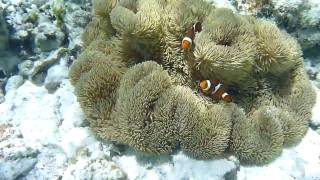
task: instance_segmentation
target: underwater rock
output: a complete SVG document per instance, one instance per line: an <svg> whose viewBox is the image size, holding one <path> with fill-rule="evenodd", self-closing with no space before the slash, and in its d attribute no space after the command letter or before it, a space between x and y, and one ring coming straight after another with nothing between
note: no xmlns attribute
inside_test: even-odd
<svg viewBox="0 0 320 180"><path fill-rule="evenodd" d="M107 179L122 180L126 179L126 176L124 172L120 169L116 163L112 162L109 161L103 158L99 159L92 160L83 158L84 159L80 159L75 163L70 165L66 170L63 175L63 179L67 180L68 179L75 179L84 180L89 178L90 179Z"/></svg>
<svg viewBox="0 0 320 180"><path fill-rule="evenodd" d="M14 161L4 161L0 160L1 169L0 172L1 178L6 179L16 179L16 178L24 176L29 173L30 170L34 167L37 162L37 159L35 158L23 158L25 159L21 159Z"/></svg>
<svg viewBox="0 0 320 180"><path fill-rule="evenodd" d="M309 77L309 79L313 81L316 80L319 70L320 70L319 67L316 67L320 65L314 63L314 61L308 58L305 58L304 61L305 69Z"/></svg>
<svg viewBox="0 0 320 180"><path fill-rule="evenodd" d="M31 69L32 70L34 63L34 62L30 60L26 60L24 61L19 64L18 63L19 74L25 77L27 77L32 73Z"/></svg>
<svg viewBox="0 0 320 180"><path fill-rule="evenodd" d="M62 83L60 82L68 77L68 72L67 57L65 56L61 56L57 58L59 61L59 62L47 69L47 75L44 83L46 84L53 83Z"/></svg>
<svg viewBox="0 0 320 180"><path fill-rule="evenodd" d="M29 173L30 170L34 167L37 162L37 159L35 158L23 158L25 159L21 159L14 161L5 161L0 160L1 169L0 172L1 179L16 179L16 178L24 176Z"/></svg>
<svg viewBox="0 0 320 180"><path fill-rule="evenodd" d="M82 6L75 5L71 3L67 3L68 8L66 9L66 13L64 19L65 24L68 35L69 44L69 48L71 49L75 48L81 44L81 35L85 27L89 22L91 18L91 13L87 10L83 10ZM80 3L80 1L78 2L74 2L76 3Z"/></svg>
<svg viewBox="0 0 320 180"><path fill-rule="evenodd" d="M8 130L8 126L5 124L0 124L0 138L2 141L5 137L3 136L5 136L5 132Z"/></svg>
<svg viewBox="0 0 320 180"><path fill-rule="evenodd" d="M9 38L9 34L5 20L3 16L3 10L0 6L0 52L1 52L8 48Z"/></svg>
<svg viewBox="0 0 320 180"><path fill-rule="evenodd" d="M2 88L0 91L0 104L4 102L5 100L4 94ZM1 82L0 84L1 86Z"/></svg>
<svg viewBox="0 0 320 180"><path fill-rule="evenodd" d="M6 80L7 76L6 77L6 72L1 66L0 68L0 81L3 82Z"/></svg>
<svg viewBox="0 0 320 180"><path fill-rule="evenodd" d="M318 70L316 75L315 78L314 82L317 87L320 88L320 77L319 70Z"/></svg>
<svg viewBox="0 0 320 180"><path fill-rule="evenodd" d="M36 45L46 45L45 47L37 47L42 49L35 50L38 54L40 50L48 51L50 49L56 48L56 44L64 43L64 36L69 37L71 42L76 37L80 34L83 28L79 26L79 25L87 22L90 17L89 11L91 4L89 0L73 1L65 1L57 0L45 1L41 0L21 1L18 3L8 0L4 0L3 3L7 21L12 29L11 39L12 39L20 46L24 48L29 49L31 45L29 42L35 42ZM64 32L66 27L68 32ZM45 42L49 43L48 46Z"/></svg>
<svg viewBox="0 0 320 180"><path fill-rule="evenodd" d="M38 84L42 84L42 83L45 79L45 75L50 67L59 62L60 58L67 52L67 49L62 47L52 52L44 59L41 59L33 63L33 67L30 72L29 79L33 81ZM66 67L62 65L60 67L62 70L63 68L61 76L64 76L63 71L65 72L67 67ZM41 77L40 82L38 78L38 77L40 76ZM53 69L49 71L53 71L56 69ZM66 65L66 62L63 64ZM48 78L50 79L50 75ZM61 72L62 71L58 70L59 71Z"/></svg>
<svg viewBox="0 0 320 180"><path fill-rule="evenodd" d="M283 24L287 30L291 32L296 38L297 36L298 41L301 45L302 49L305 50L315 48L319 45L320 35L318 30L320 25L320 5L319 1L313 0L309 0L305 1L292 1L288 2L284 1L273 1L276 20L281 24Z"/></svg>
<svg viewBox="0 0 320 180"><path fill-rule="evenodd" d="M6 132L6 134L1 137L0 146L0 164L1 166L0 171L1 179L15 179L19 177L21 177L27 174L34 167L37 162L37 154L38 154L37 150L31 148L24 142L22 138L18 138L13 134L9 134L13 132L8 129L13 129L9 127Z"/></svg>
<svg viewBox="0 0 320 180"><path fill-rule="evenodd" d="M52 94L59 88L60 82L50 82L45 84L45 88L47 89L49 94Z"/></svg>
<svg viewBox="0 0 320 180"><path fill-rule="evenodd" d="M33 4L28 1L20 1L19 3L12 1L3 1L4 5L4 10L6 13L6 20L11 29L10 34L10 38L15 45L20 46L27 48L30 48L30 44L28 44L30 37L31 39L32 32L36 25L37 14L41 15L41 14L38 8L35 4Z"/></svg>
<svg viewBox="0 0 320 180"><path fill-rule="evenodd" d="M268 14L270 17L270 13L272 13L273 4L271 3L274 1L270 0L245 0L247 1L239 0L231 0L231 2L239 12L239 13L243 14L248 15L260 16L262 14L267 16ZM294 2L292 1L296 2L296 0L291 1ZM281 2L286 2L284 1L283 1ZM297 0L299 1L301 0Z"/></svg>
<svg viewBox="0 0 320 180"><path fill-rule="evenodd" d="M0 68L0 103L1 103L5 100L4 97L4 87L5 83L7 80L7 78L4 70Z"/></svg>
<svg viewBox="0 0 320 180"><path fill-rule="evenodd" d="M233 161L228 159L212 160L196 160L191 158L180 152L170 157L170 161L164 159L167 157L160 157L162 156L155 157L153 156L141 157L137 154L126 155L115 157L113 159L127 175L128 179L193 179L227 179L228 174L236 173L238 167ZM230 179L235 179L236 177L230 175Z"/></svg>
<svg viewBox="0 0 320 180"><path fill-rule="evenodd" d="M3 89L4 84L3 86L4 83L1 79L0 82L0 104L4 102L5 101L5 97Z"/></svg>
<svg viewBox="0 0 320 180"><path fill-rule="evenodd" d="M0 54L0 70L1 68L4 73L3 73L2 72L0 76L3 76L3 74L7 75L6 76L6 77L10 77L14 72L17 68L17 66L21 61L21 59L12 52L8 51L5 51Z"/></svg>
<svg viewBox="0 0 320 180"><path fill-rule="evenodd" d="M34 51L36 52L47 51L51 51L56 49L62 46L63 40L64 42L65 35L61 30L61 29L50 23L41 23L34 31L35 36L34 41L35 48Z"/></svg>
<svg viewBox="0 0 320 180"><path fill-rule="evenodd" d="M67 3L70 2L75 4L87 6L87 9L91 9L91 7L89 7L88 6L90 6L90 4L93 5L91 3L93 2L90 0L66 0Z"/></svg>
<svg viewBox="0 0 320 180"><path fill-rule="evenodd" d="M114 164L109 160L104 160L101 164L99 159L108 157L109 151L109 145L102 145L101 142L97 141L93 135L86 126L83 115L76 101L76 97L73 94L73 89L68 81L65 78L61 83L60 88L53 94L48 94L47 90L42 86L40 87L33 84L27 80L23 85L16 89L9 89L6 95L6 101L0 105L0 115L1 113L0 123L12 127L15 131L6 130L0 142L0 155L1 163L5 163L8 168L14 165L25 165L25 167L16 171L4 169L1 170L6 170L6 176L1 176L11 179L17 176L35 179L47 177L48 179L59 178L63 177L68 167L70 166L70 170L81 173L84 167L82 160L88 161L91 167L100 167L104 164ZM110 174L102 174L110 177L113 171L115 177L119 176L118 170L112 169L111 165ZM37 109L37 113L30 113L30 109ZM17 160L10 161L14 156ZM71 175L66 173L67 178ZM79 159L79 163L73 164L78 161Z"/></svg>
<svg viewBox="0 0 320 180"><path fill-rule="evenodd" d="M43 149L38 153L37 158L37 162L34 166L24 177L27 179L58 179L62 177L62 175L66 168L68 164L67 163L67 158L63 151L58 147L56 146L50 146L48 147Z"/></svg>
<svg viewBox="0 0 320 180"><path fill-rule="evenodd" d="M320 37L320 33L318 29L320 27L315 27L317 28L304 28L300 30L300 29L294 32L293 35L296 36L303 49L304 50L308 51L308 50L312 52L313 49L317 49L319 47ZM311 56L313 55L314 57L314 54L311 54ZM309 56L307 53L306 56Z"/></svg>
<svg viewBox="0 0 320 180"><path fill-rule="evenodd" d="M310 80L311 80L313 85L319 89L320 87L320 59L318 57L315 57L311 58L305 58L304 64L305 66L305 68Z"/></svg>
<svg viewBox="0 0 320 180"><path fill-rule="evenodd" d="M219 8L226 8L230 9L234 12L236 12L237 11L235 7L232 3L232 1L226 0L206 0L206 2L207 2L214 5L215 6Z"/></svg>
<svg viewBox="0 0 320 180"><path fill-rule="evenodd" d="M8 92L9 90L16 89L21 86L24 82L24 80L22 76L18 75L13 75L15 76L12 76L7 80L5 88L5 91Z"/></svg>
<svg viewBox="0 0 320 180"><path fill-rule="evenodd" d="M320 128L320 102L319 104L320 100L320 89L318 88L316 88L317 98L317 100L315 106L313 107L312 114L313 114L311 119L310 122L312 127L316 128Z"/></svg>
<svg viewBox="0 0 320 180"><path fill-rule="evenodd" d="M65 46L69 45L70 54L76 57L80 49L80 35L90 18L90 11L91 3L87 0L79 1L77 5L76 2L65 1L43 1L39 0L33 1L16 1L5 0L1 3L6 16L3 20L3 23L6 19L8 25L10 28L10 38L13 54L8 53L10 52L1 53L0 62L0 66L4 69L7 76L11 76L13 67L15 71L17 70L16 66L18 62L12 60L11 55L15 54L23 59L29 60L18 65L19 74L28 79L32 79L35 84L42 85L46 80L47 70L55 63L51 61L47 62L53 52L52 51L58 51ZM0 34L5 35L6 33Z"/></svg>
<svg viewBox="0 0 320 180"><path fill-rule="evenodd" d="M256 1L252 0L246 1L237 0L233 0L233 3L241 13L245 14L249 14L261 17L271 18L275 20L279 26L287 30L292 36L296 37L298 41L301 46L302 50L306 51L310 51L319 48L320 33L319 35L320 19L320 5L319 1L315 0L294 0L290 1L278 0L262 0ZM305 56L310 56L309 53Z"/></svg>
<svg viewBox="0 0 320 180"><path fill-rule="evenodd" d="M39 7L40 7L46 3L48 1L44 0L30 0L31 3L37 5Z"/></svg>

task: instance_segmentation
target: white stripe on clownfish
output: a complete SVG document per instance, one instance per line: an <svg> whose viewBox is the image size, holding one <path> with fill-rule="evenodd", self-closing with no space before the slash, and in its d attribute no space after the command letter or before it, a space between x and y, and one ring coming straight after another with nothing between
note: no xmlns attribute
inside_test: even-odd
<svg viewBox="0 0 320 180"><path fill-rule="evenodd" d="M217 86L216 84L214 91L213 90L212 94L215 94L220 88L222 84L220 82Z"/></svg>
<svg viewBox="0 0 320 180"><path fill-rule="evenodd" d="M210 80L206 80L207 84L207 88L203 89L205 91L209 90L211 86L211 84Z"/></svg>
<svg viewBox="0 0 320 180"><path fill-rule="evenodd" d="M226 98L224 97L229 95L229 94L225 92L222 94L222 98Z"/></svg>
<svg viewBox="0 0 320 180"><path fill-rule="evenodd" d="M210 96L218 98L223 100L226 102L232 102L232 98L231 97L225 90L223 86L218 80L200 80L195 82L199 83L198 84L199 89L207 96Z"/></svg>

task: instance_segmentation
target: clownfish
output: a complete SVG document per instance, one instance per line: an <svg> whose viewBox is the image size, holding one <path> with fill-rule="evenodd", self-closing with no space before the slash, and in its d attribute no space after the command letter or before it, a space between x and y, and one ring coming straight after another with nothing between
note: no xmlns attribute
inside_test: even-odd
<svg viewBox="0 0 320 180"><path fill-rule="evenodd" d="M232 100L230 95L226 92L225 91L223 85L217 80L200 80L198 83L198 88L207 96L209 96L224 100L226 102L231 102Z"/></svg>
<svg viewBox="0 0 320 180"><path fill-rule="evenodd" d="M181 43L181 47L184 49L188 49L192 46L195 35L197 33L201 32L202 28L202 24L199 22L195 23L192 27L192 28L187 31L187 34L183 39Z"/></svg>

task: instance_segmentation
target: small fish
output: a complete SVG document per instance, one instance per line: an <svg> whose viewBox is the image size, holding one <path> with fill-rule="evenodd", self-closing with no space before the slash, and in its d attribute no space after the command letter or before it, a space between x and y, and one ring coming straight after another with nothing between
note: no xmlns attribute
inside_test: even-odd
<svg viewBox="0 0 320 180"><path fill-rule="evenodd" d="M230 102L232 101L231 97L225 90L222 84L217 80L200 80L198 83L198 88L207 96L209 96L224 100L226 102Z"/></svg>
<svg viewBox="0 0 320 180"><path fill-rule="evenodd" d="M181 45L182 48L184 49L188 49L192 46L195 35L197 33L201 32L202 28L202 24L199 22L195 23L187 32L187 34L183 39Z"/></svg>

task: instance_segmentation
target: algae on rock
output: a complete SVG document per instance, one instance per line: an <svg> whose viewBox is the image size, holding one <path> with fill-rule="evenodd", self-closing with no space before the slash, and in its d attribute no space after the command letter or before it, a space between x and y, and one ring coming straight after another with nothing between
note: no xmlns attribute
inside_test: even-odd
<svg viewBox="0 0 320 180"><path fill-rule="evenodd" d="M281 31L273 24L267 21L234 14L230 10L215 8L204 1L180 0L171 1L159 0L121 0L117 2L112 0L94 0L94 16L82 36L84 44L82 53L72 66L69 75L79 102L86 115L92 129L100 138L107 139L128 145L143 152L153 154L169 154L179 147L189 156L199 159L207 159L221 157L225 153L232 153L238 156L241 161L260 164L270 162L279 155L284 147L298 143L306 132L308 121L311 115L311 108L315 102L315 93L303 69L300 47L294 38ZM195 80L202 79L217 79L222 82L233 99L232 103L226 103L208 98L197 92ZM180 44L187 31L197 22L202 22L203 30L195 36L193 48L183 51Z"/></svg>
<svg viewBox="0 0 320 180"><path fill-rule="evenodd" d="M9 34L5 20L3 16L3 11L1 7L0 8L0 52L6 49L7 47L8 49L9 38Z"/></svg>

